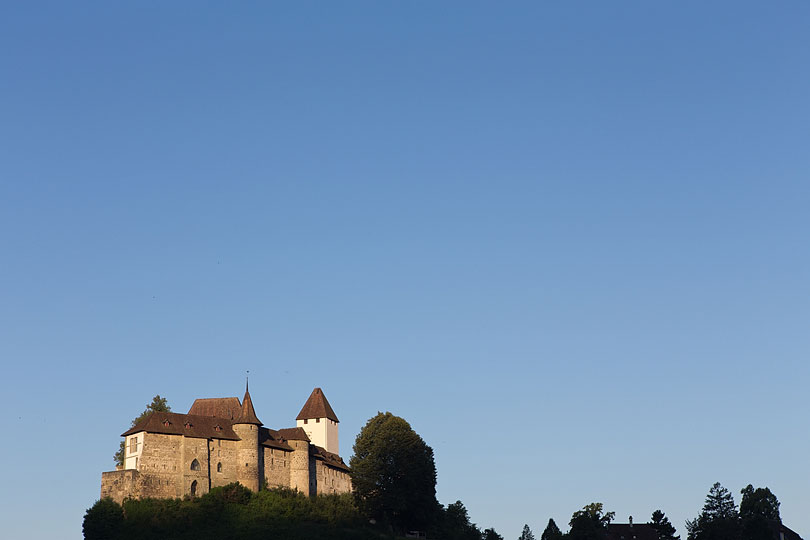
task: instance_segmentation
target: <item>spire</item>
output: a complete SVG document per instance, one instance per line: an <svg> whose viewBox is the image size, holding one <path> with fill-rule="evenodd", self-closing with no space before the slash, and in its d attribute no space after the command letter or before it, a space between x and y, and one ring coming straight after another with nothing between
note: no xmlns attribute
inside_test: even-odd
<svg viewBox="0 0 810 540"><path fill-rule="evenodd" d="M295 420L299 420L321 418L327 418L339 423L339 421L337 417L326 398L321 388L315 388Z"/></svg>
<svg viewBox="0 0 810 540"><path fill-rule="evenodd" d="M237 418L232 422L235 424L249 424L262 425L262 423L256 416L251 397L249 392L248 382L246 378L246 390L241 407L241 412Z"/></svg>

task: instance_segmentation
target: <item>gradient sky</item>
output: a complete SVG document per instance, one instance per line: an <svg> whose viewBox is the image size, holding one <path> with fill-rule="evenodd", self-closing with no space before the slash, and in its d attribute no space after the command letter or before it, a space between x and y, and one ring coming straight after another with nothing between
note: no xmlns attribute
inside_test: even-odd
<svg viewBox="0 0 810 540"><path fill-rule="evenodd" d="M781 501L784 523L810 539L810 445L808 405L810 334L810 3L800 2L489 2L123 3L8 2L0 6L0 332L3 485L0 506L5 536L16 539L80 539L82 514L98 498L101 471L111 470L120 435L158 392L180 413L197 397L242 396L247 369L258 417L269 427L289 427L314 386L321 386L340 418L341 452L347 459L358 430L379 410L403 416L435 451L440 502L464 501L474 522L514 540L527 522L539 537L550 516L565 530L573 511L599 500L621 520L646 521L656 507L665 511L685 539L684 520L697 516L709 487L718 480L736 495L747 484L770 487Z"/></svg>

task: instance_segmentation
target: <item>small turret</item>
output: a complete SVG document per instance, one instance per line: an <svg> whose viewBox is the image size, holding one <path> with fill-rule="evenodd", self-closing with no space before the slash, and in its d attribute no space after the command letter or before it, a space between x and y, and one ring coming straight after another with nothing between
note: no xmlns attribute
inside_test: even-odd
<svg viewBox="0 0 810 540"><path fill-rule="evenodd" d="M253 406L251 397L249 393L248 383L246 380L246 391L242 402L240 415L234 420L233 424L251 424L261 426L262 422L257 417Z"/></svg>
<svg viewBox="0 0 810 540"><path fill-rule="evenodd" d="M259 428L262 424L256 415L249 392L248 384L246 380L246 391L241 406L241 413L232 423L233 430L240 439L237 444L238 453L237 470L237 481L253 491L258 491L260 483L259 436Z"/></svg>

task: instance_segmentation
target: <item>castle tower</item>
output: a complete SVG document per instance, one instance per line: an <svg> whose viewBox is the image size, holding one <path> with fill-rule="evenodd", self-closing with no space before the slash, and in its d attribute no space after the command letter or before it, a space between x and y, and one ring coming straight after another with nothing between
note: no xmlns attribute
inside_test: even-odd
<svg viewBox="0 0 810 540"><path fill-rule="evenodd" d="M234 420L232 426L233 430L240 439L237 444L237 481L253 491L258 491L260 484L259 433L259 427L263 424L257 419L246 381L246 391L242 403L240 415Z"/></svg>
<svg viewBox="0 0 810 540"><path fill-rule="evenodd" d="M339 454L338 427L339 420L327 400L321 388L315 388L301 410L296 419L298 427L302 427L313 444L319 446L332 453Z"/></svg>

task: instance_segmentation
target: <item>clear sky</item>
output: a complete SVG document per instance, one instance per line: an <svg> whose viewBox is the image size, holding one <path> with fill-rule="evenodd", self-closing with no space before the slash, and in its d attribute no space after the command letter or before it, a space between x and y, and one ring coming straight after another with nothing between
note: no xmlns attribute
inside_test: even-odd
<svg viewBox="0 0 810 540"><path fill-rule="evenodd" d="M436 451L439 502L464 501L474 522L513 540L527 522L539 537L550 516L565 530L572 512L593 501L640 523L661 507L685 538L684 520L697 516L711 483L719 481L736 495L747 484L770 487L781 500L784 523L810 538L810 425L807 395L810 378L810 3L799 1L769 2L713 2L204 2L7 2L0 6L0 332L3 487L0 496L4 536L16 539L80 539L82 514L98 497L101 471L111 470L120 435L156 393L184 413L196 397L242 396L247 369L257 414L268 427L289 427L314 386L321 386L340 418L341 452L347 458L360 427L379 410L405 417Z"/></svg>

